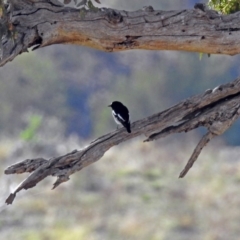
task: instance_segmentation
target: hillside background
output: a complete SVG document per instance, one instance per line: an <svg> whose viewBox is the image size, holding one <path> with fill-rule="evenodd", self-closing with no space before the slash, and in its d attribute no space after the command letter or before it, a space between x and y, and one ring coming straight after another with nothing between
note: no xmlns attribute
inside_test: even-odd
<svg viewBox="0 0 240 240"><path fill-rule="evenodd" d="M239 120L222 137L215 140L204 150L196 164L184 180L179 180L178 176L204 131L203 129L191 133L175 135L150 144L142 143L142 137L113 148L97 163L72 176L70 181L52 192L50 189L54 179L48 178L35 188L19 195L13 205L6 207L4 203L6 196L27 176L4 176L3 171L6 166L21 160L34 157L52 157L83 147L90 141L117 128L107 105L114 100L119 100L129 107L132 122L168 108L183 99L230 81L240 75L239 56L231 56L203 55L201 60L199 53L192 53L168 51L129 51L118 53L106 53L84 47L67 45L58 45L23 54L0 69L0 180L0 208L0 227L2 239L47 239L73 240L78 239L151 239L155 240L182 239L205 239L210 240L239 239L240 229L240 196L239 192L240 172L239 155L240 151ZM192 8L197 1L185 0L180 1L156 0L147 2L156 9L170 10ZM102 6L128 10L136 10L145 6L147 1L109 0L101 0Z"/></svg>

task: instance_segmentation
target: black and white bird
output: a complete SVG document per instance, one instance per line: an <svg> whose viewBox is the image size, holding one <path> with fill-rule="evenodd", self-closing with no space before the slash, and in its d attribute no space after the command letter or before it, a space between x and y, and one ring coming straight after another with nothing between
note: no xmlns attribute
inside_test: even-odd
<svg viewBox="0 0 240 240"><path fill-rule="evenodd" d="M117 124L122 124L126 129L128 133L131 133L131 130L129 118L129 112L127 107L122 104L122 103L118 101L114 101L107 107L111 107L112 109L112 114L114 119Z"/></svg>

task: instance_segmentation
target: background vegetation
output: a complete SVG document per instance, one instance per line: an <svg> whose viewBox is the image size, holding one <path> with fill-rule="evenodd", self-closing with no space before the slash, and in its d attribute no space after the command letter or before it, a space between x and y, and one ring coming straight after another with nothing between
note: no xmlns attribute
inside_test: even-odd
<svg viewBox="0 0 240 240"><path fill-rule="evenodd" d="M239 0L209 0L209 6L214 9L224 14L229 14L234 13L240 10L240 4Z"/></svg>
<svg viewBox="0 0 240 240"><path fill-rule="evenodd" d="M1 200L0 227L2 239L58 239L62 240L89 239L185 239L239 239L240 214L239 205L240 201L239 190L240 169L239 154L239 121L221 138L214 141L203 152L194 168L185 179L178 180L178 175L199 139L200 131L188 134L177 135L149 144L143 144L140 138L112 149L102 160L78 173L66 184L53 191L50 190L53 179L47 179L35 188L18 196L13 206L6 207L3 202L9 193L25 176L3 176L3 169L12 163L31 157L52 157L83 147L91 140L116 128L107 104L114 100L123 101L129 108L132 121L163 110L185 98L230 81L240 75L239 64L239 56L218 56L212 55L209 59L206 54L199 60L199 53L191 53L163 51L131 51L119 53L106 53L77 46L59 45L21 55L12 62L0 69L0 158ZM197 1L165 1L152 0L147 3L157 9L177 9L192 8ZM131 10L139 9L146 5L146 1L102 0L102 6Z"/></svg>
<svg viewBox="0 0 240 240"><path fill-rule="evenodd" d="M187 160L197 141L196 136L189 134L183 137L187 142L171 138L150 144L135 141L116 147L109 151L103 159L71 177L72 180L53 191L49 190L54 180L49 178L33 189L19 194L13 206L2 205L0 219L1 239L26 240L50 239L67 240L111 240L132 239L145 240L193 240L212 240L239 239L240 209L239 211L240 197L239 189L240 177L239 147L227 147L220 141L216 141L204 150L198 161L186 178L179 180L177 176ZM62 154L82 145L82 142L73 137L65 140L64 144L55 142L51 144L22 144L9 155L1 158L7 161L16 161L28 156L36 156L36 152L43 156ZM9 190L15 187L17 183L13 183L13 177L5 176L1 172L1 195L6 196ZM20 182L24 176L14 176L15 181ZM3 149L3 141L1 145Z"/></svg>
<svg viewBox="0 0 240 240"><path fill-rule="evenodd" d="M50 46L35 52L23 54L2 68L0 72L0 127L2 134L17 136L29 123L25 116L38 113L43 119L54 116L64 123L65 136L75 133L81 138L90 138L107 132L115 127L111 114L106 106L114 99L122 100L130 109L132 121L149 115L164 109L191 95L203 92L208 88L212 88L219 84L232 80L239 75L239 57L221 56L212 55L209 59L206 54L199 60L199 53L192 53L161 51L131 51L119 53L106 53L77 46ZM155 9L180 9L193 7L195 1L182 1L178 3L171 1L156 1L149 2ZM144 6L144 1L135 2L123 1L105 1L101 4L120 9L136 10ZM236 128L232 128L224 137L228 144L240 144L239 139L236 135Z"/></svg>

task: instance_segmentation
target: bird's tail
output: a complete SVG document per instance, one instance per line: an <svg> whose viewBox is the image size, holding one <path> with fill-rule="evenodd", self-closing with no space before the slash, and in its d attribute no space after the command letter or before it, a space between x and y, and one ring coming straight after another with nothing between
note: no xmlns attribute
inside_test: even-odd
<svg viewBox="0 0 240 240"><path fill-rule="evenodd" d="M130 123L127 123L126 126L125 126L128 133L131 133L131 130Z"/></svg>

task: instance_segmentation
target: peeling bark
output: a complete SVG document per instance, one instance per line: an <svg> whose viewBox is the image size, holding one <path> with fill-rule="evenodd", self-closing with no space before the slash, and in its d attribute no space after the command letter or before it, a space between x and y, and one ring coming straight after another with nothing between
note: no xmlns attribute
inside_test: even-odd
<svg viewBox="0 0 240 240"><path fill-rule="evenodd" d="M123 128L103 136L95 140L83 149L74 151L65 155L47 160L42 158L32 159L28 159L9 167L5 170L5 174L13 174L27 172L32 172L6 200L7 205L12 203L17 193L23 189L28 189L33 187L47 176L56 176L57 180L54 184L53 189L62 183L68 181L70 175L97 161L112 147L143 134L148 137L145 142L155 140L173 133L186 132L204 125L208 129L208 133L198 144L185 168L179 176L184 177L199 155L202 149L211 138L222 134L227 130L240 115L240 77L233 82L220 86L212 90L207 90L205 93L191 97L164 111L137 121L131 124L132 133L128 134Z"/></svg>
<svg viewBox="0 0 240 240"><path fill-rule="evenodd" d="M97 10L82 10L65 7L55 0L12 0L12 16L11 20L16 33L14 42L10 39L3 39L3 57L0 63L1 66L14 59L17 55L27 51L30 47L35 46L39 48L55 44L74 44L86 46L109 52L133 49L162 50L178 50L217 54L225 54L232 55L240 53L240 12L229 15L219 15L215 11L209 10L203 11L199 9L195 9L175 11L167 11L155 10L151 7L144 7L143 9L131 12L126 11L122 11L106 8L101 8Z"/></svg>

